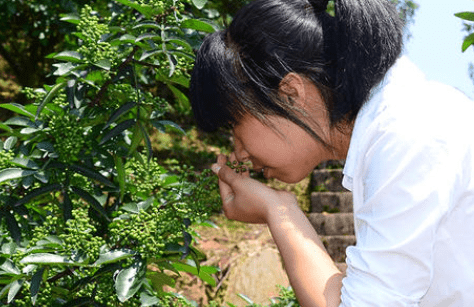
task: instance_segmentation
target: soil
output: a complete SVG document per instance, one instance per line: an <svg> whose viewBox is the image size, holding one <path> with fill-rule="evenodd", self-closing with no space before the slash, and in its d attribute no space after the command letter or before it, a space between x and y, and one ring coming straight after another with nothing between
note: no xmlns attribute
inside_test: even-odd
<svg viewBox="0 0 474 307"><path fill-rule="evenodd" d="M200 306L207 306L210 301L215 301L221 306L231 303L237 306L245 306L249 304L238 295L242 294L251 299L254 303L266 305L270 302L269 299L278 295L278 285L289 287L289 282L282 265L281 259L276 246L266 225L248 224L228 220L223 215L213 216L213 221L219 228L215 228L199 226L196 230L200 237L194 245L208 257L202 265L210 265L219 267L220 271L215 276L217 283L216 287L207 286L197 277L190 275L185 275L177 282L176 289L169 290L180 293L187 298L194 301Z"/></svg>

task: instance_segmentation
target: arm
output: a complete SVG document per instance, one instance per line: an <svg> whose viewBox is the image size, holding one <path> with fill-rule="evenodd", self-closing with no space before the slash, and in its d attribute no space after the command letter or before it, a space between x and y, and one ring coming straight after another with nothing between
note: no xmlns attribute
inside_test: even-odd
<svg viewBox="0 0 474 307"><path fill-rule="evenodd" d="M309 306L339 306L342 283L342 273L335 267L334 263L326 251L316 232L303 213L295 203L278 205L276 209L269 215L267 224L284 260L286 270L293 288L301 305L306 307Z"/></svg>
<svg viewBox="0 0 474 307"><path fill-rule="evenodd" d="M342 275L336 267L328 254L314 229L297 205L295 198L291 193L276 191L255 180L251 179L247 174L237 174L225 165L227 159L223 156L219 156L217 164L213 166L213 170L218 173L221 196L225 213L228 218L245 222L260 223L266 223L270 230L283 258L288 276L299 301L302 306L338 306L340 302L340 292L342 284Z"/></svg>

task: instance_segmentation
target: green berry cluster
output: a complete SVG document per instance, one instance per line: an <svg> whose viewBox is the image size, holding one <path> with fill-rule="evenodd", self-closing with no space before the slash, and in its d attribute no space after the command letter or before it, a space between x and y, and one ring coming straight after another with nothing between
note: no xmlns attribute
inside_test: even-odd
<svg viewBox="0 0 474 307"><path fill-rule="evenodd" d="M111 18L105 18L101 21L89 5L85 5L81 11L79 24L77 26L78 31L80 32L80 36L83 42L82 46L78 48L78 52L84 56L90 63L97 63L102 60L109 60L114 65L117 58L117 50L109 42L102 40L102 37L110 32L107 24L110 22Z"/></svg>
<svg viewBox="0 0 474 307"><path fill-rule="evenodd" d="M58 237L64 241L65 249L69 251L82 251L88 256L91 262L95 261L99 257L100 249L105 243L104 239L95 235L96 229L90 219L87 209L83 208L73 209L72 212L73 218L66 221L66 224L64 229L64 233L60 234Z"/></svg>
<svg viewBox="0 0 474 307"><path fill-rule="evenodd" d="M48 235L55 235L59 234L64 226L61 219L56 215L54 214L48 214L41 225L38 225L34 228L34 232L32 237L28 244L28 249L36 245L38 241L45 239Z"/></svg>
<svg viewBox="0 0 474 307"><path fill-rule="evenodd" d="M128 182L130 183L128 191L131 198L136 201L141 197L146 199L148 195L152 195L158 192L163 183L162 178L166 171L163 167L159 165L158 160L154 158L144 163L136 158L132 158L127 161L125 167L128 178ZM146 161L147 157L143 157L143 160Z"/></svg>
<svg viewBox="0 0 474 307"><path fill-rule="evenodd" d="M47 282L43 281L39 289L34 306L54 306L53 288L51 284ZM20 292L13 301L11 305L14 307L32 307L33 305L31 298L30 285L28 282L24 282L20 291Z"/></svg>
<svg viewBox="0 0 474 307"><path fill-rule="evenodd" d="M60 93L57 94L52 101L52 103L58 106L63 107L67 106L68 104L67 100L67 96L65 92L65 90L61 90Z"/></svg>
<svg viewBox="0 0 474 307"><path fill-rule="evenodd" d="M247 168L244 164L243 162L232 161L232 163L229 161L225 163L227 164L225 165L229 166L232 170L233 168L236 173L242 173L247 172Z"/></svg>
<svg viewBox="0 0 474 307"><path fill-rule="evenodd" d="M52 115L49 121L50 132L55 141L54 147L59 156L59 159L63 162L76 161L79 154L86 144L86 137L84 128L80 124L80 122L77 117L69 114L61 116L57 115Z"/></svg>
<svg viewBox="0 0 474 307"><path fill-rule="evenodd" d="M136 249L144 258L153 257L157 257L163 254L165 243L174 243L180 235L183 228L181 220L177 218L172 208L160 208L154 205L146 211L142 210L137 214L129 214L128 217L125 213L119 218L114 220L109 226L109 232L111 241L116 244L120 244L120 247Z"/></svg>
<svg viewBox="0 0 474 307"><path fill-rule="evenodd" d="M123 83L117 83L111 84L108 88L108 98L104 104L104 107L111 108L116 108L125 103L131 101L138 101L138 97L136 89L129 84Z"/></svg>
<svg viewBox="0 0 474 307"><path fill-rule="evenodd" d="M38 103L42 100L43 100L46 95L46 91L45 91L42 89L37 89L26 87L22 89L22 93L30 100L33 100Z"/></svg>
<svg viewBox="0 0 474 307"><path fill-rule="evenodd" d="M8 151L1 149L0 150L0 170L7 168L11 166L11 161L12 161L14 157L14 153L12 151Z"/></svg>

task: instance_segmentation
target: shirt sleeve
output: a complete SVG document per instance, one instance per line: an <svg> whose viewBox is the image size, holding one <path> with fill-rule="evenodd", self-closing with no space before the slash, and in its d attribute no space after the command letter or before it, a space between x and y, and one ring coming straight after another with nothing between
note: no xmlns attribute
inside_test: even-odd
<svg viewBox="0 0 474 307"><path fill-rule="evenodd" d="M421 128L421 133L402 128L399 125L393 129L389 127L378 131L368 140L359 163L359 169L354 178L354 216L357 240L357 244L347 249L347 274L343 281L340 307L357 306L380 306L389 307L416 306L429 288L433 272L433 250L437 227L451 199L450 176L446 146L441 140L426 137Z"/></svg>

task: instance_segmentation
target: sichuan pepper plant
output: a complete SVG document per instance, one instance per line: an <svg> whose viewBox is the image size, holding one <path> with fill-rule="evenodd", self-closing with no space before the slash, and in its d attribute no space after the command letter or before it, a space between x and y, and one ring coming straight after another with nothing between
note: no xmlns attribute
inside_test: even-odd
<svg viewBox="0 0 474 307"><path fill-rule="evenodd" d="M108 4L109 16L101 16L89 6L83 6L79 16L63 15L61 21L77 26L77 31L70 40L76 39L77 48L52 54L56 83L39 89L23 89L31 102L25 106L14 103L0 105L16 114L0 124L0 302L12 306L132 306L176 305L185 299L166 291L165 286L172 286L180 272L196 274L211 285L215 283L212 275L217 269L198 265L204 256L192 246L192 224L204 222L218 201L215 178L206 171L198 173L183 165L180 172L170 173L153 156L150 135L169 128L180 131L178 126L165 118L169 110L189 107L184 92L189 84L189 70L193 61L192 53L203 33L215 31L213 25L185 14L184 5L193 5L175 0L118 0Z"/></svg>

